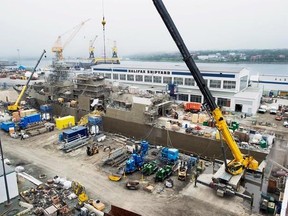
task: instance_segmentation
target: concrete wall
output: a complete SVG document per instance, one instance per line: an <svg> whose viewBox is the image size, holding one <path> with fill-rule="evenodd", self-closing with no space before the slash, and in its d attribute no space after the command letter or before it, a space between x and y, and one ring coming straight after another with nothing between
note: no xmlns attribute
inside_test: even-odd
<svg viewBox="0 0 288 216"><path fill-rule="evenodd" d="M142 124L144 123L144 117L145 119L144 113L145 109L145 105L139 104L134 104L131 106L133 106L131 110L124 110L111 108L107 108L106 115L112 118L124 121Z"/></svg>
<svg viewBox="0 0 288 216"><path fill-rule="evenodd" d="M205 138L188 134L169 131L163 129L157 128L147 125L129 122L115 119L104 116L103 119L103 123L104 131L121 134L128 137L133 137L136 139L146 139L152 144L173 147L177 148L181 151L185 153L194 153L211 158L223 159L221 148L221 144L219 141ZM260 152L256 152L251 152L251 153L259 163L264 160L267 154ZM232 155L228 148L227 157L231 159ZM247 154L247 150L242 150L243 154ZM167 139L168 136L171 139ZM224 147L227 149L227 146Z"/></svg>
<svg viewBox="0 0 288 216"><path fill-rule="evenodd" d="M18 196L19 195L17 181L16 174L17 173L13 172L7 175L8 188L9 194L10 199L11 199ZM7 196L5 186L4 176L1 176L0 179L0 203L7 201Z"/></svg>

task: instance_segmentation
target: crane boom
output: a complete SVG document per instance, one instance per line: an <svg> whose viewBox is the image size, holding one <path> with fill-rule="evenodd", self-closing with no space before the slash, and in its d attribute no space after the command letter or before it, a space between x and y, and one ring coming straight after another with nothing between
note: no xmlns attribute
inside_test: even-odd
<svg viewBox="0 0 288 216"><path fill-rule="evenodd" d="M27 89L31 79L32 79L33 76L41 60L46 52L44 49L43 52L40 57L35 66L28 80L27 81L27 82L23 87L16 101L13 105L9 105L8 108L9 111L16 111L20 108L19 105L20 101Z"/></svg>
<svg viewBox="0 0 288 216"><path fill-rule="evenodd" d="M175 42L178 48L182 55L184 61L189 69L197 84L200 90L204 97L205 101L209 107L213 117L216 123L217 128L223 137L226 143L230 149L233 155L234 159L229 162L226 168L227 172L233 175L239 174L243 172L245 168L253 169L254 170L258 169L258 162L251 156L243 155L233 137L223 116L221 110L217 105L198 68L195 63L184 42L166 8L162 1L163 0L153 0L155 6L162 19Z"/></svg>
<svg viewBox="0 0 288 216"><path fill-rule="evenodd" d="M56 54L56 60L63 60L63 52L64 48L68 45L77 34L86 22L87 22L91 19L86 19L88 20L83 21L79 24L72 28L73 32L72 33L65 42L63 46L61 40L63 35L67 33L67 32L57 37L57 39L52 48L52 52L55 52Z"/></svg>

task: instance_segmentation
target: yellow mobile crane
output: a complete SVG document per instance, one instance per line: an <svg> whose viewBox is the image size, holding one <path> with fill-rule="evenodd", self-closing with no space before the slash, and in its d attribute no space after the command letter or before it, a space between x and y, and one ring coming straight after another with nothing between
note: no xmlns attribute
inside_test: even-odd
<svg viewBox="0 0 288 216"><path fill-rule="evenodd" d="M251 156L242 154L235 141L222 114L221 109L217 105L198 68L195 63L184 42L168 12L163 3L162 0L153 0L155 6L177 46L183 57L183 59L189 69L205 99L205 102L209 111L213 117L216 123L216 126L219 131L232 152L234 159L229 162L226 167L226 171L232 175L237 175L242 173L247 168L254 170L258 170L258 162Z"/></svg>
<svg viewBox="0 0 288 216"><path fill-rule="evenodd" d="M66 41L62 47L62 41L61 43L62 36L66 34L67 32L59 36L58 37L52 48L52 52L55 52L56 54L56 59L57 61L65 59L63 57L63 51L66 46L67 46L80 30L86 22L87 22L91 19L88 19L84 21L72 28L72 33Z"/></svg>
<svg viewBox="0 0 288 216"><path fill-rule="evenodd" d="M40 57L30 76L28 80L27 81L27 82L23 87L15 103L11 105L8 105L8 111L12 112L15 111L19 110L20 106L19 105L20 101L27 89L31 79L32 79L34 72L35 74L36 69L38 66L41 60L46 52L44 49L43 52Z"/></svg>

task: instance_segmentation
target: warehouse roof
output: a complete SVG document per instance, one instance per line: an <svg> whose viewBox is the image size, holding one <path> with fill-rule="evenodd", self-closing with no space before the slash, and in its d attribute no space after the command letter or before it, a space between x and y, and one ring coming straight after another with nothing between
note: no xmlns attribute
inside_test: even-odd
<svg viewBox="0 0 288 216"><path fill-rule="evenodd" d="M257 88L253 88L252 87L245 89L245 90L234 95L234 98L238 98L253 99L257 98L262 96L262 95L261 91Z"/></svg>
<svg viewBox="0 0 288 216"><path fill-rule="evenodd" d="M189 71L185 63L181 62L152 62L132 61L122 61L120 65L118 64L107 64L95 65L91 67L94 68L100 68L107 69L107 70L112 68L115 69L146 69L167 70L177 70L175 71L182 70ZM235 73L239 73L245 68L240 66L239 67L223 66L215 66L211 67L204 64L198 63L197 65L200 71L203 72L220 72Z"/></svg>

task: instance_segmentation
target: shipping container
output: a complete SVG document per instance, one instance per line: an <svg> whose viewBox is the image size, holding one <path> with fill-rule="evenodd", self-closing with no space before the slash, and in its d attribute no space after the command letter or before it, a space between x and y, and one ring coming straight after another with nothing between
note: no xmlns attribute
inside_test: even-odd
<svg viewBox="0 0 288 216"><path fill-rule="evenodd" d="M70 142L80 138L85 138L89 136L88 129L86 127L82 126L77 126L70 129L67 129L64 131L62 133L61 139L66 142Z"/></svg>
<svg viewBox="0 0 288 216"><path fill-rule="evenodd" d="M70 115L68 116L67 116L55 119L56 127L56 128L60 130L63 129L75 126L75 117Z"/></svg>
<svg viewBox="0 0 288 216"><path fill-rule="evenodd" d="M187 102L185 103L184 104L184 109L185 111L194 112L199 112L201 109L202 104L197 102Z"/></svg>
<svg viewBox="0 0 288 216"><path fill-rule="evenodd" d="M20 129L24 129L28 127L30 125L36 123L41 122L41 117L40 113L37 113L33 114L26 116L22 118L21 119L19 125Z"/></svg>
<svg viewBox="0 0 288 216"><path fill-rule="evenodd" d="M1 129L7 132L9 132L9 128L15 128L15 123L11 121L7 121L9 122L2 122L1 125Z"/></svg>

